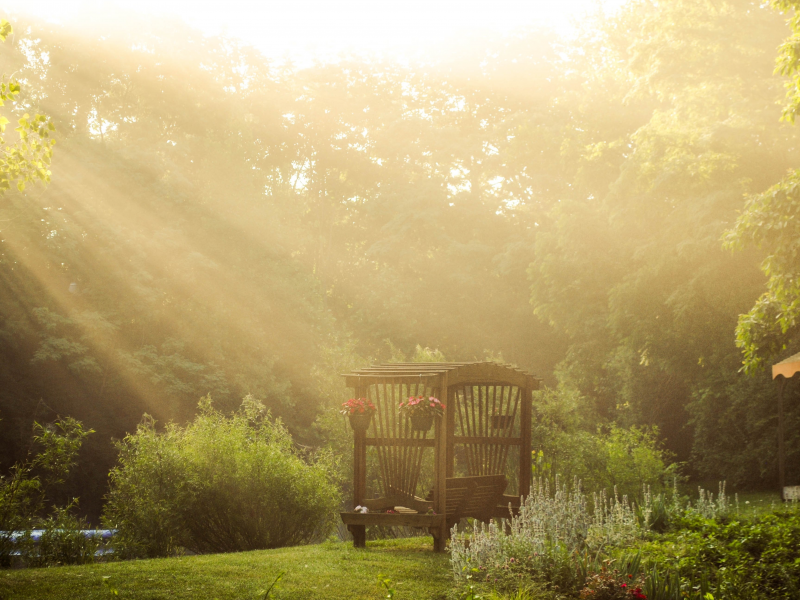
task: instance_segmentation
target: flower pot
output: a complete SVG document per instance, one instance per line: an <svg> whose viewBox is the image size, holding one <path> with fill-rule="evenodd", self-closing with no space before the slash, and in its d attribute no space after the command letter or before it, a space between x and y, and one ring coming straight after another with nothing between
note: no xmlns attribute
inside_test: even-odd
<svg viewBox="0 0 800 600"><path fill-rule="evenodd" d="M366 412L364 413L353 413L348 415L349 420L350 424L354 431L366 431L368 428L371 422L373 414L372 412Z"/></svg>
<svg viewBox="0 0 800 600"><path fill-rule="evenodd" d="M411 427L412 431L426 431L430 430L433 424L434 416L431 414L425 414L421 415L410 415Z"/></svg>
<svg viewBox="0 0 800 600"><path fill-rule="evenodd" d="M492 415L490 422L492 429L506 429L512 425L514 417L513 415Z"/></svg>

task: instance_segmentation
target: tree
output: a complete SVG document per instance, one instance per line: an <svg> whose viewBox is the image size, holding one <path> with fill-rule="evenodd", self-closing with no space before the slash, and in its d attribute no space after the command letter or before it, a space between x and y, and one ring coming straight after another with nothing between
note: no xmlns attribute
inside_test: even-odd
<svg viewBox="0 0 800 600"><path fill-rule="evenodd" d="M767 279L767 289L748 312L740 316L736 330L736 341L743 353L743 370L752 374L762 369L771 360L790 347L800 331L800 170L793 170L778 183L762 193L751 196L736 223L725 235L724 244L727 249L740 250L748 246L755 246L767 255L760 266ZM800 0L773 0L772 5L776 10L793 13L788 21L792 33L780 46L777 62L776 72L788 77L783 119L793 124L800 109Z"/></svg>
<svg viewBox="0 0 800 600"><path fill-rule="evenodd" d="M3 135L10 120L6 117L0 115L0 175L0 193L4 193L14 182L20 192L24 191L26 183L38 181L49 184L51 172L48 168L51 162L52 150L55 140L50 137L55 128L50 118L42 114L36 114L32 117L25 112L17 121L19 126L15 128L19 138L15 143L5 147ZM6 102L16 103L21 88L18 82L3 75L0 85L0 106L4 106ZM0 21L0 40L5 41L13 31L9 22L4 19Z"/></svg>
<svg viewBox="0 0 800 600"><path fill-rule="evenodd" d="M579 168L572 190L551 210L549 223L537 237L536 254L530 268L532 302L537 313L569 336L570 350L560 368L562 383L581 391L601 416L618 421L657 425L681 460L688 460L694 442L687 409L698 391L726 378L735 379L738 353L729 335L739 313L751 302L761 278L752 254L729 256L719 246L720 235L734 222L744 194L770 184L788 165L787 157L795 142L788 128L780 127L774 99L781 86L772 75L772 48L785 33L780 17L750 1L671 0L664 2L633 2L598 28L599 47L586 55L598 68L581 67L588 96L570 135Z"/></svg>

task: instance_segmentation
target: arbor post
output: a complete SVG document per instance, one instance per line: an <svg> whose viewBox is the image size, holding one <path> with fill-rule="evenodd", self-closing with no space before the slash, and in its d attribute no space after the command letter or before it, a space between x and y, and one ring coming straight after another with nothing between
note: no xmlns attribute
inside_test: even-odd
<svg viewBox="0 0 800 600"><path fill-rule="evenodd" d="M783 402L784 390L786 383L786 377L779 374L780 380L779 394L778 401L778 475L781 498L785 500L784 496L785 480L785 455L784 432L784 415Z"/></svg>

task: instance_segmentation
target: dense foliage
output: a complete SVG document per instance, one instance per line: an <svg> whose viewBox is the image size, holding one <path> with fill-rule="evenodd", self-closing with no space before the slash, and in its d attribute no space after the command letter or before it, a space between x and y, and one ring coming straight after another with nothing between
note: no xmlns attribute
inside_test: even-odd
<svg viewBox="0 0 800 600"><path fill-rule="evenodd" d="M651 563L658 564L662 571L669 571L687 580L706 581L715 598L741 600L759 597L781 599L797 598L800 592L800 515L795 507L751 518L741 517L734 512L719 519L711 520L697 517L681 520L680 526L648 543L641 551Z"/></svg>
<svg viewBox="0 0 800 600"><path fill-rule="evenodd" d="M298 452L283 424L272 420L262 404L247 396L238 412L228 417L213 409L209 397L202 400L198 416L184 428L171 423L162 434L156 431L152 419L146 419L137 430L119 443L120 461L111 474L111 487L104 513L105 524L118 531L114 539L115 550L121 557L150 557L172 555L184 548L200 553L240 551L280 547L322 539L328 534L340 501L337 483L332 477L335 471L330 457L320 456L308 463Z"/></svg>
<svg viewBox="0 0 800 600"><path fill-rule="evenodd" d="M535 403L533 434L535 444L532 459L534 477L548 479L552 484L556 473L567 481L580 480L585 491L616 490L619 496L640 499L644 485L655 491L671 485L676 478L682 477L680 464L672 462L672 455L662 447L657 429L632 426L627 428L614 425L603 428L582 409L579 396L562 390L547 390L539 394Z"/></svg>

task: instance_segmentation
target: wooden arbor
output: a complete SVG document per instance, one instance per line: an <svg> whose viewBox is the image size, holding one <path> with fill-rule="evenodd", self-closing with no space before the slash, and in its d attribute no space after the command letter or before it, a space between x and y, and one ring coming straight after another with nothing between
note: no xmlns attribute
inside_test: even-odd
<svg viewBox="0 0 800 600"><path fill-rule="evenodd" d="M492 362L467 363L391 363L357 370L345 376L347 386L354 389L356 397L368 397L378 408L367 431L354 431L354 506L368 507L369 513L345 512L341 514L359 548L365 545L366 525L404 525L427 528L434 537L434 550L443 551L451 527L465 516L483 520L509 516L509 505L518 509L523 497L529 494L531 471L531 393L538 388L539 380L516 368ZM399 403L416 395L434 396L446 403L445 417L437 420L432 432L413 431L408 418L399 413ZM367 449L376 454L380 490L373 490L370 498L367 491ZM433 449L432 479L422 466L430 463L429 449ZM419 490L421 478L432 482L433 490ZM505 494L509 475L516 488L512 494ZM516 463L518 467L511 474L510 463ZM517 460L509 460L510 455L518 453Z"/></svg>

